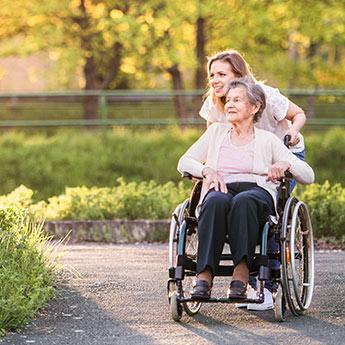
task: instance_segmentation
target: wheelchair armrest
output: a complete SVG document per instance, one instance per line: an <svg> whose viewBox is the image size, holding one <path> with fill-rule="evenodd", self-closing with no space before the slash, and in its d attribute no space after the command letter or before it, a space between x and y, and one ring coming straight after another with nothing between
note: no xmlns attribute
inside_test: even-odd
<svg viewBox="0 0 345 345"><path fill-rule="evenodd" d="M187 178L191 180L201 181L203 179L200 177L196 177L191 174L187 172L184 172L180 175L182 175L182 178Z"/></svg>

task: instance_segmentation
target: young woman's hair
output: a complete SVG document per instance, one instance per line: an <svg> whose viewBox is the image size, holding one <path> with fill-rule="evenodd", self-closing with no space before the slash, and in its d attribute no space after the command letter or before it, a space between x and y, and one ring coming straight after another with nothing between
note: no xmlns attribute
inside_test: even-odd
<svg viewBox="0 0 345 345"><path fill-rule="evenodd" d="M256 122L259 120L265 108L266 104L266 97L264 92L262 88L258 83L254 83L252 79L248 76L246 76L232 81L228 84L227 89L225 95L227 95L230 90L236 88L241 87L245 89L249 102L253 105L260 104L258 111L254 115L253 121ZM225 102L226 97L222 97L222 101Z"/></svg>
<svg viewBox="0 0 345 345"><path fill-rule="evenodd" d="M219 52L212 56L208 58L207 69L208 73L208 77L210 77L210 72L212 64L216 61L227 62L230 66L232 70L236 77L240 78L246 76L247 76L251 79L253 83L257 83L257 81L252 73L248 64L239 52L235 50L228 50ZM211 85L208 93L212 98L213 102L221 112L224 112L224 105L219 98L215 94L213 89Z"/></svg>

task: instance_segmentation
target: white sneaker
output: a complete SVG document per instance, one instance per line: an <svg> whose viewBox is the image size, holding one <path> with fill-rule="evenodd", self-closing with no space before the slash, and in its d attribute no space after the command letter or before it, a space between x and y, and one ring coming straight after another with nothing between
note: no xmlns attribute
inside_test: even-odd
<svg viewBox="0 0 345 345"><path fill-rule="evenodd" d="M247 298L249 299L253 299L257 298L256 291L256 290L249 285L248 289L247 290ZM248 304L249 303L235 303L235 307L238 308L247 308Z"/></svg>
<svg viewBox="0 0 345 345"><path fill-rule="evenodd" d="M247 304L247 308L248 310L261 311L273 309L273 297L271 292L265 288L264 289L264 301L262 304L258 304L252 303Z"/></svg>

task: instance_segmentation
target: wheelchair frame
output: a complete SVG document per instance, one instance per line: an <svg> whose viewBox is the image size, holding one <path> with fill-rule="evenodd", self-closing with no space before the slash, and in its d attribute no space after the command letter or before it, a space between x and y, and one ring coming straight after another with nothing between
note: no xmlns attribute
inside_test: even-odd
<svg viewBox="0 0 345 345"><path fill-rule="evenodd" d="M198 313L203 303L264 303L264 282L270 279L277 283L276 288L273 292L275 320L280 321L285 321L287 305L294 316L300 316L309 307L312 299L314 283L314 257L313 234L308 208L303 202L299 201L289 193L290 182L288 177L283 178L279 186L277 207L278 215L278 221L276 225L270 218L264 225L260 247L260 254L255 254L254 260L259 282L258 298L254 299L212 298L203 301L191 299L190 292L196 273L197 247L197 220L195 212L200 196L202 181L191 177L188 173L183 175L196 181L189 199L177 206L173 214L170 227L169 244L169 277L167 289L172 319L178 322L181 318L184 310L188 315L192 316ZM279 242L279 253L267 253L267 242L269 236L274 236ZM220 265L215 276L232 276L234 265ZM269 269L268 264L268 259L278 259L280 266L279 270ZM220 262L232 260L232 255L223 252Z"/></svg>

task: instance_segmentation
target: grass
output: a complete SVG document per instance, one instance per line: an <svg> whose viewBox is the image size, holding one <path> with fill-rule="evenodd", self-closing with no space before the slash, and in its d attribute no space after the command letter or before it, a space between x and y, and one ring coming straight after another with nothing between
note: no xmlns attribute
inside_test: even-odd
<svg viewBox="0 0 345 345"><path fill-rule="evenodd" d="M54 281L53 264L47 259L52 248L47 246L49 238L43 233L43 223L35 220L24 211L9 209L1 209L0 212L0 283L0 335L4 335L8 331L13 330L26 324L45 303L54 296L53 281Z"/></svg>

